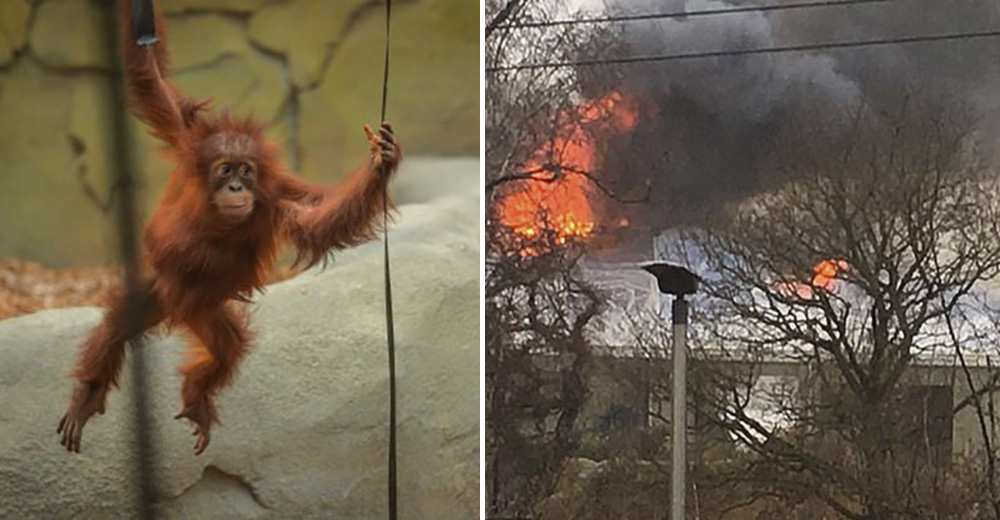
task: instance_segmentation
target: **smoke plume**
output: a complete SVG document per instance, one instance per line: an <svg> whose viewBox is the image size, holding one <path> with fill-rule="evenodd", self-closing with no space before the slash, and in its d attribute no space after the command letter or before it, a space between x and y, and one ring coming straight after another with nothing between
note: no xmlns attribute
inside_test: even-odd
<svg viewBox="0 0 1000 520"><path fill-rule="evenodd" d="M628 215L630 220L658 230L708 217L725 204L769 187L791 147L802 144L802 134L813 128L832 128L860 110L873 115L897 113L904 104L912 111L925 106L974 115L985 151L997 155L993 145L1000 132L1000 38L980 39L780 54L727 57L596 67L578 71L588 95L618 88L642 105L640 120L633 133L612 140L601 167L600 176L623 193L634 193L649 184L650 202L640 206L605 205L604 212ZM989 0L898 0L879 4L823 7L777 12L666 19L617 24L615 35L619 55L646 56L729 49L746 49L816 43L878 39L1000 29L1000 2ZM609 0L602 10L614 14L690 11L744 6L752 3L709 0Z"/></svg>

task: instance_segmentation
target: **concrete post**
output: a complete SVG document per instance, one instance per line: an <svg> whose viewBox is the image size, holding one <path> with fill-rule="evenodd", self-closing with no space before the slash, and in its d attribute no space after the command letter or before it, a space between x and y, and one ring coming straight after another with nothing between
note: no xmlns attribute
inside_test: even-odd
<svg viewBox="0 0 1000 520"><path fill-rule="evenodd" d="M677 295L673 301L672 310L673 338L673 391L671 396L673 440L672 453L671 505L671 520L685 520L686 474L686 337L688 318L688 305L683 295Z"/></svg>

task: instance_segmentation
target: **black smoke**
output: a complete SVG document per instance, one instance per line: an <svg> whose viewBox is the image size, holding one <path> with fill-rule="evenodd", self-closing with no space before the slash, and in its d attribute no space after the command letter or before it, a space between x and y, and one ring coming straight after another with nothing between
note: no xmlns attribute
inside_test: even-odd
<svg viewBox="0 0 1000 520"><path fill-rule="evenodd" d="M598 175L617 192L631 197L649 187L649 202L639 205L622 205L612 200L600 205L610 218L627 215L633 223L659 229L710 218L727 204L774 185L783 162L810 132L822 128L826 135L860 111L875 116L925 110L973 114L984 151L996 158L994 143L1000 136L1000 38L822 51L578 68L586 95L598 95L614 87L639 101L641 117L633 133L611 139ZM705 17L694 17L616 24L612 30L617 45L608 50L610 56L645 56L727 49L742 49L992 30L1000 30L1000 2L993 0L897 0L885 3ZM747 5L752 3L708 0L610 0L604 9L611 13L642 13L705 10Z"/></svg>

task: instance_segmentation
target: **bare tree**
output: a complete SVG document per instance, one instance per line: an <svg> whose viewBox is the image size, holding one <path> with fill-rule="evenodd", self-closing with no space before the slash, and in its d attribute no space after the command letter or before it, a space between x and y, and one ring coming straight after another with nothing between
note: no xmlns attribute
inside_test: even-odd
<svg viewBox="0 0 1000 520"><path fill-rule="evenodd" d="M485 286L486 382L486 479L488 516L506 518L533 517L539 501L551 490L566 458L576 449L580 438L575 423L587 393L585 377L591 349L584 336L585 327L598 312L598 298L594 290L580 281L576 266L582 252L582 243L559 236L542 207L533 217L537 219L539 232L527 237L500 220L497 210L503 197L525 188L524 183L559 183L564 174L559 164L549 168L527 168L532 161L538 162L537 151L556 138L572 106L575 78L564 71L549 70L523 73L491 73L486 80L486 202L487 206ZM531 34L504 30L503 26L517 21L547 20L554 3L492 0L486 4L487 22L486 56L487 66L521 60L546 59L578 49L579 35L570 28Z"/></svg>
<svg viewBox="0 0 1000 520"><path fill-rule="evenodd" d="M930 365L955 348L968 354L995 347L997 336L987 327L978 326L979 336L948 333L989 319L989 311L979 304L986 283L1000 273L1000 213L995 180L977 161L969 124L929 108L905 107L895 114L873 114L862 108L836 128L808 128L798 146L782 150L785 186L735 206L726 224L684 234L670 247L700 271L705 280L696 318L701 328L697 357L703 370L716 371L693 390L694 402L706 418L725 431L749 457L741 481L753 483L748 502L778 500L788 504L816 501L845 518L879 520L902 518L959 518L970 506L949 469L953 381L921 380L921 366ZM792 360L803 369L794 387L760 390L755 383L766 364ZM753 410L754 396L769 393L771 423ZM970 381L981 395L992 389ZM933 387L949 388L944 394L932 392ZM965 405L980 407L978 397Z"/></svg>
<svg viewBox="0 0 1000 520"><path fill-rule="evenodd" d="M560 70L543 69L535 71L509 71L488 73L486 79L485 111L487 196L492 199L494 188L500 179L516 176L524 176L524 165L541 145L555 134L556 115L565 111L571 104L570 96L575 80L572 75ZM504 64L547 59L554 53L567 53L576 48L578 34L568 30L559 30L529 33L501 29L493 31L486 40L484 51L487 67ZM546 20L550 15L544 2L502 2L491 0L486 3L486 18L490 20L503 19L503 23Z"/></svg>
<svg viewBox="0 0 1000 520"><path fill-rule="evenodd" d="M599 310L598 297L593 290L577 279L576 265L580 252L579 247L552 246L535 255L494 255L487 261L485 285L487 476L489 514L507 517L532 517L535 506L552 488L564 461L578 446L580 433L574 426L587 394L586 376L591 358L590 346L584 335L585 328ZM556 240L553 233L538 240Z"/></svg>

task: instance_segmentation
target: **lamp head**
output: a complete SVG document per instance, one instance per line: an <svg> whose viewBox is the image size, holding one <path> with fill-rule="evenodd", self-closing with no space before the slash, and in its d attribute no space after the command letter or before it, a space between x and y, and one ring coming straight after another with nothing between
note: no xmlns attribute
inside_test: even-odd
<svg viewBox="0 0 1000 520"><path fill-rule="evenodd" d="M650 263L642 266L643 269L657 277L658 287L662 293L671 294L675 296L682 296L696 293L698 282L698 278L694 273L683 267L671 264L663 263Z"/></svg>

